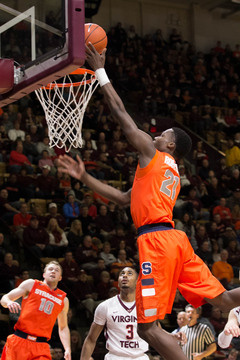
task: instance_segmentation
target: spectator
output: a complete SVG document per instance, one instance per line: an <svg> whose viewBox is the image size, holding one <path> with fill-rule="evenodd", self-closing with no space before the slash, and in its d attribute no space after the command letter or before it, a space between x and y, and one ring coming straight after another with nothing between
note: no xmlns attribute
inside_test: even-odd
<svg viewBox="0 0 240 360"><path fill-rule="evenodd" d="M198 247L199 248L201 248L201 246L205 240L206 241L210 244L210 242L209 237L207 233L206 226L203 224L198 224L196 234L196 239Z"/></svg>
<svg viewBox="0 0 240 360"><path fill-rule="evenodd" d="M220 247L217 241L214 241L212 245L212 256L213 262L216 262L221 260Z"/></svg>
<svg viewBox="0 0 240 360"><path fill-rule="evenodd" d="M192 246L194 250L197 250L198 246L195 236L195 227L194 227L191 215L188 213L184 213L182 219L176 222L176 229L184 231L187 235Z"/></svg>
<svg viewBox="0 0 240 360"><path fill-rule="evenodd" d="M240 162L240 150L238 146L234 144L234 142L233 138L229 138L227 144L227 149L225 153L226 157L226 163L228 167L232 168L234 166L238 166L239 168Z"/></svg>
<svg viewBox="0 0 240 360"><path fill-rule="evenodd" d="M10 249L8 242L5 237L3 233L1 231L0 236L0 264L4 261L4 257L7 252L9 252L9 247Z"/></svg>
<svg viewBox="0 0 240 360"><path fill-rule="evenodd" d="M79 220L81 221L83 234L85 234L94 232L95 226L94 221L90 215L88 213L88 206L86 205L82 205L80 209L80 213Z"/></svg>
<svg viewBox="0 0 240 360"><path fill-rule="evenodd" d="M176 320L178 325L178 329L177 327L173 332L172 330L172 333L176 333L180 331L182 327L188 324L189 320L185 311L180 311L177 315L177 320Z"/></svg>
<svg viewBox="0 0 240 360"><path fill-rule="evenodd" d="M43 150L42 153L42 157L39 159L38 164L39 169L42 170L44 166L48 165L50 168L50 174L53 175L56 173L56 168L55 168L52 160L47 150Z"/></svg>
<svg viewBox="0 0 240 360"><path fill-rule="evenodd" d="M67 232L68 245L68 249L75 253L75 252L79 245L80 246L82 242L82 238L83 234L81 221L77 219L76 219L72 221L70 229L68 233Z"/></svg>
<svg viewBox="0 0 240 360"><path fill-rule="evenodd" d="M98 300L106 300L108 297L109 290L111 289L113 281L111 279L110 273L107 271L105 270L101 272L100 276L100 280L98 284L97 283L97 288L96 288L98 296Z"/></svg>
<svg viewBox="0 0 240 360"><path fill-rule="evenodd" d="M229 225L231 223L232 219L232 215L230 210L226 205L226 199L223 197L221 197L218 205L213 208L213 215L218 213L220 216L222 221L227 225Z"/></svg>
<svg viewBox="0 0 240 360"><path fill-rule="evenodd" d="M17 119L14 123L14 124L13 128L8 131L8 136L11 141L14 142L17 140L25 141L25 133L24 131L20 129L20 123Z"/></svg>
<svg viewBox="0 0 240 360"><path fill-rule="evenodd" d="M23 237L23 232L26 227L29 226L30 220L32 216L28 211L28 207L26 203L22 203L20 208L20 212L14 215L13 220L14 230L17 237L22 241Z"/></svg>
<svg viewBox="0 0 240 360"><path fill-rule="evenodd" d="M200 247L196 251L196 255L198 255L210 268L213 262L212 256L212 252L210 251L209 242L210 241L206 240L204 241L203 241Z"/></svg>
<svg viewBox="0 0 240 360"><path fill-rule="evenodd" d="M97 215L97 209L96 205L94 205L93 201L93 197L91 193L88 192L84 194L83 205L89 206L88 207L88 214L91 218L95 220L95 219Z"/></svg>
<svg viewBox="0 0 240 360"><path fill-rule="evenodd" d="M49 143L49 138L48 136L44 136L43 140L38 142L37 145L37 150L39 155L41 155L43 151L43 150L47 150L50 157L55 157L56 155L56 154L53 148L50 148Z"/></svg>
<svg viewBox="0 0 240 360"><path fill-rule="evenodd" d="M117 261L112 263L110 268L111 268L110 272L112 273L110 274L117 274L125 267L132 267L133 265L133 263L127 259L126 251L124 250L119 250L118 257L117 256Z"/></svg>
<svg viewBox="0 0 240 360"><path fill-rule="evenodd" d="M232 288L234 275L233 269L231 265L227 262L228 258L228 251L224 249L221 252L221 260L217 262L213 263L212 270L213 275L221 282L226 289L230 289Z"/></svg>
<svg viewBox="0 0 240 360"><path fill-rule="evenodd" d="M50 173L51 169L49 165L44 165L42 168L42 174L37 177L36 182L35 196L38 198L45 199L51 199L55 197L55 193L57 189L57 186L56 181L53 176L50 175Z"/></svg>
<svg viewBox="0 0 240 360"><path fill-rule="evenodd" d="M234 273L234 277L239 278L240 262L240 252L238 243L237 239L231 239L228 244L227 250L228 252L228 262L233 268Z"/></svg>
<svg viewBox="0 0 240 360"><path fill-rule="evenodd" d="M47 231L49 235L49 245L51 245L52 249L52 253L56 258L61 257L63 257L66 248L68 244L68 241L66 236L64 232L59 226L57 221L55 218L51 218L48 223L47 227Z"/></svg>
<svg viewBox="0 0 240 360"><path fill-rule="evenodd" d="M49 244L49 236L46 230L43 228L39 226L39 221L36 216L32 216L30 220L30 224L24 229L23 236L23 244L25 245L25 249L30 250L30 254L34 254L35 258L39 259L42 257L50 257L52 254L52 250ZM31 256L30 260L34 261ZM28 253L27 251L27 255L29 255Z"/></svg>
<svg viewBox="0 0 240 360"><path fill-rule="evenodd" d="M108 213L108 208L107 206L102 204L99 208L99 214L96 218L95 220L96 230L99 235L104 239L107 240L109 239L111 235L115 233L115 227L111 217Z"/></svg>
<svg viewBox="0 0 240 360"><path fill-rule="evenodd" d="M9 161L9 172L19 173L21 169L22 165L23 166L25 167L28 174L33 174L34 171L32 165L28 159L23 153L23 145L21 141L18 141L16 146L16 150L12 150L10 154Z"/></svg>
<svg viewBox="0 0 240 360"><path fill-rule="evenodd" d="M227 184L229 189L232 191L233 191L238 188L240 188L240 171L239 169L234 167L232 170L230 179L229 180Z"/></svg>
<svg viewBox="0 0 240 360"><path fill-rule="evenodd" d="M25 139L25 140L23 143L23 151L24 155L26 155L29 160L32 164L37 165L39 156L37 149L36 144L32 141L31 136L30 134L26 134Z"/></svg>
<svg viewBox="0 0 240 360"><path fill-rule="evenodd" d="M25 167L22 167L19 174L17 174L17 182L20 189L21 194L24 199L25 197L26 202L35 197L35 179L33 176L29 175L27 175L27 172Z"/></svg>
<svg viewBox="0 0 240 360"><path fill-rule="evenodd" d="M204 181L208 178L209 174L209 172L211 169L209 162L209 160L205 157L202 159L201 166L199 167L198 174L203 181Z"/></svg>
<svg viewBox="0 0 240 360"><path fill-rule="evenodd" d="M38 219L39 223L39 227L44 227L45 229L46 225L45 216L43 216L43 209L40 204L36 203L33 203L31 204L32 216L34 216Z"/></svg>
<svg viewBox="0 0 240 360"><path fill-rule="evenodd" d="M97 295L95 291L94 290L92 282L88 280L88 278L87 273L82 268L79 273L78 280L75 284L74 287L74 293L76 296L81 305L82 304L86 311L86 315L89 320L89 318L91 319L94 313L94 311L98 303L96 300L97 299Z"/></svg>
<svg viewBox="0 0 240 360"><path fill-rule="evenodd" d="M8 225L12 225L14 215L19 212L16 208L11 205L8 200L8 192L6 189L2 189L1 191L0 189L0 215L1 219L7 223Z"/></svg>
<svg viewBox="0 0 240 360"><path fill-rule="evenodd" d="M226 323L226 319L222 317L222 313L220 309L216 307L212 307L211 312L210 322L211 322L215 330L216 334L217 337L222 330L223 330Z"/></svg>
<svg viewBox="0 0 240 360"><path fill-rule="evenodd" d="M72 196L71 194L67 196L67 201L63 206L63 213L66 220L68 226L70 225L72 221L76 219L80 214L78 203L73 195Z"/></svg>
<svg viewBox="0 0 240 360"><path fill-rule="evenodd" d="M97 266L96 262L97 256L97 252L94 248L93 246L92 237L89 235L85 235L83 239L83 245L77 249L76 254L76 259L79 264L81 264L82 269L86 270L90 270L96 268Z"/></svg>
<svg viewBox="0 0 240 360"><path fill-rule="evenodd" d="M71 330L70 332L71 344L71 359L74 360L79 360L82 346L82 341L81 336L79 332L80 331L75 330Z"/></svg>
<svg viewBox="0 0 240 360"><path fill-rule="evenodd" d="M8 199L12 206L19 208L21 204L20 202L20 198L22 198L22 195L21 188L18 183L16 174L12 173L9 177L8 180L0 187L6 189L8 192Z"/></svg>
<svg viewBox="0 0 240 360"><path fill-rule="evenodd" d="M64 260L61 261L60 264L62 266L63 272L62 277L62 281L66 287L70 289L71 290L73 290L74 286L74 284L78 281L79 269L78 265L73 256L72 252L67 250L65 253Z"/></svg>
<svg viewBox="0 0 240 360"><path fill-rule="evenodd" d="M116 261L116 259L113 253L111 253L111 246L110 242L106 241L105 241L103 245L103 248L99 255L99 257L103 259L107 268L110 267L111 264Z"/></svg>
<svg viewBox="0 0 240 360"><path fill-rule="evenodd" d="M220 239L219 237L219 242L222 248L226 249L227 248L228 248L230 241L235 240L237 240L237 235L235 231L234 231L232 227L226 227L224 232L222 232Z"/></svg>
<svg viewBox="0 0 240 360"><path fill-rule="evenodd" d="M97 264L96 268L90 270L89 272L93 279L94 286L96 287L100 281L100 276L102 271L107 269L106 268L105 262L102 258L98 258L97 260Z"/></svg>
<svg viewBox="0 0 240 360"><path fill-rule="evenodd" d="M49 211L50 212L45 215L45 228L49 222L49 220L53 218L57 220L58 223L60 228L64 230L66 226L66 221L64 217L58 212L58 207L56 203L51 202L48 206Z"/></svg>
<svg viewBox="0 0 240 360"><path fill-rule="evenodd" d="M20 274L20 269L17 261L13 259L13 254L11 253L6 253L4 257L4 261L0 266L0 279L1 291L4 293L11 291L15 286L15 281L19 278Z"/></svg>

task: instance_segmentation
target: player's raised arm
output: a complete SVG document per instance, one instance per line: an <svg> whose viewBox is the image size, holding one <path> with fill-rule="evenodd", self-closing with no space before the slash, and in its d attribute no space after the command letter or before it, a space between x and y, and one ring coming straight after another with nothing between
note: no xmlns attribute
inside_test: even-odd
<svg viewBox="0 0 240 360"><path fill-rule="evenodd" d="M88 63L92 68L94 70L102 88L103 93L106 101L110 109L111 113L113 117L119 124L128 140L138 151L151 159L154 155L156 150L153 144L151 136L144 132L139 129L132 118L127 112L122 101L113 87L108 78L104 69L105 60L105 56L106 50L100 55L90 43L89 47L86 46L86 59Z"/></svg>
<svg viewBox="0 0 240 360"><path fill-rule="evenodd" d="M97 340L104 327L104 325L100 325L93 322L91 326L88 334L83 344L80 360L89 360L95 348Z"/></svg>
<svg viewBox="0 0 240 360"><path fill-rule="evenodd" d="M21 310L21 307L19 303L15 302L15 300L19 299L19 298L24 296L30 292L32 288L34 283L34 279L28 279L20 284L19 286L3 296L1 300L1 305L6 308L8 308L10 312L15 313L19 313L17 312Z"/></svg>
<svg viewBox="0 0 240 360"><path fill-rule="evenodd" d="M131 189L127 192L123 192L98 180L86 172L85 167L83 162L77 154L77 161L66 155L59 157L58 162L58 168L60 172L66 173L75 178L80 180L88 187L102 196L116 203L121 206L126 206L130 204Z"/></svg>

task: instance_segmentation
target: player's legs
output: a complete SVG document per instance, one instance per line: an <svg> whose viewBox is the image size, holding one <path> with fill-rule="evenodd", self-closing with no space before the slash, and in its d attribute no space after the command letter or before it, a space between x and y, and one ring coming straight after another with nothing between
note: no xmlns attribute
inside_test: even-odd
<svg viewBox="0 0 240 360"><path fill-rule="evenodd" d="M187 359L178 344L175 338L158 326L155 320L159 319L163 319L166 313L171 312L171 309L177 286L177 280L181 272L182 264L184 260L183 252L185 239L182 235L183 233L178 234L175 230L167 230L142 235L138 240L140 272L137 284L136 298L138 325L138 334L152 347L167 360L185 360Z"/></svg>
<svg viewBox="0 0 240 360"><path fill-rule="evenodd" d="M4 348L4 355L3 360L33 360L31 359L38 360L51 360L50 349L48 343L39 343L27 340L17 336L13 334L13 335L8 336L6 344Z"/></svg>
<svg viewBox="0 0 240 360"><path fill-rule="evenodd" d="M181 349L177 342L176 338L172 335L163 330L156 322L151 323L138 323L138 335L142 338L153 348L162 356L167 360L187 360L187 358Z"/></svg>
<svg viewBox="0 0 240 360"><path fill-rule="evenodd" d="M204 299L210 304L219 308L223 311L229 311L235 307L240 306L240 287L238 288L227 291L225 291L219 295L212 299L206 298Z"/></svg>
<svg viewBox="0 0 240 360"><path fill-rule="evenodd" d="M139 259L140 269L136 291L136 299L138 323L151 323L159 319L164 319L166 313L170 313L175 294L177 287L177 281L182 269L183 257L182 247L184 247L183 241L183 237L176 238L176 230L168 230L144 234L138 238Z"/></svg>

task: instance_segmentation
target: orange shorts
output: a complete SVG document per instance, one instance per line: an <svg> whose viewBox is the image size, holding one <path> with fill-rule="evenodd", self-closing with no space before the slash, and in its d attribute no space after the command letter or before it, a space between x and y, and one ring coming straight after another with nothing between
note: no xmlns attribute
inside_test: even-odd
<svg viewBox="0 0 240 360"><path fill-rule="evenodd" d="M172 307L174 300L177 287L187 301L195 307L198 307L205 303L204 298L212 299L224 292L225 288L221 284L212 274L204 262L195 254L189 241L185 233L174 229L146 233L138 237L139 258L140 272L138 279L136 293L137 318L139 323L149 323L159 319L163 319L167 313L171 313Z"/></svg>
<svg viewBox="0 0 240 360"><path fill-rule="evenodd" d="M33 360L31 359L38 360L51 360L50 348L48 343L42 342L36 342L27 340L13 334L7 337L7 341L4 347L2 355L1 360Z"/></svg>

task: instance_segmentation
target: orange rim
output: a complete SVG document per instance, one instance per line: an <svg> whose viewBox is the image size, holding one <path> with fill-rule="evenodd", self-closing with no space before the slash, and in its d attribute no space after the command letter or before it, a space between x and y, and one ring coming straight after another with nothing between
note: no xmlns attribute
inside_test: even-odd
<svg viewBox="0 0 240 360"><path fill-rule="evenodd" d="M90 74L88 75L93 75L93 78L83 81L71 83L50 83L45 86L42 87L43 89L50 90L56 87L61 88L68 88L73 86L74 87L80 86L84 84L88 84L92 82L93 79L95 79L95 72L91 70L83 68L77 68L77 69L70 73L69 75L83 75L86 73Z"/></svg>

